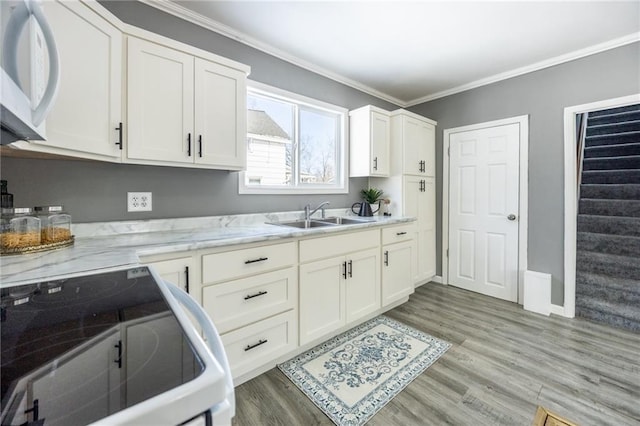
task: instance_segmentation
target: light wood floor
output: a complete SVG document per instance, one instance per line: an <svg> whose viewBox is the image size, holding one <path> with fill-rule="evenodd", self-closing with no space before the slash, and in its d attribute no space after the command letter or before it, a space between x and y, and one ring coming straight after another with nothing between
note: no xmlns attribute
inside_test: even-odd
<svg viewBox="0 0 640 426"><path fill-rule="evenodd" d="M417 289L408 302L390 311L386 315L453 344L452 348L410 384L371 419L368 425L532 425L538 404L579 425L640 425L640 335L577 319L543 316L524 311L521 306L451 287L430 283ZM272 370L236 388L236 415L233 425L332 425L331 421L277 369Z"/></svg>

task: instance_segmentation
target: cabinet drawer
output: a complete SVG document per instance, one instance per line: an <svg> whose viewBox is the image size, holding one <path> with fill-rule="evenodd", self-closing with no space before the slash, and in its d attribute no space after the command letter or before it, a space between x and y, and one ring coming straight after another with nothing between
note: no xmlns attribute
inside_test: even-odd
<svg viewBox="0 0 640 426"><path fill-rule="evenodd" d="M382 230L382 245L391 244L399 242L411 240L415 237L415 232L417 232L417 227L416 222L411 222L411 223L398 226L387 227Z"/></svg>
<svg viewBox="0 0 640 426"><path fill-rule="evenodd" d="M286 269L262 274L257 276L209 286L203 288L203 307L212 319L220 333L225 333L271 316L294 308L297 303L297 268L290 267Z"/></svg>
<svg viewBox="0 0 640 426"><path fill-rule="evenodd" d="M300 261L301 263L335 256L379 246L380 244L380 232L378 228L372 230L362 231L301 241L300 244Z"/></svg>
<svg viewBox="0 0 640 426"><path fill-rule="evenodd" d="M283 354L293 350L297 347L297 332L296 311L292 310L260 322L253 324L223 335L221 337L234 379L272 361Z"/></svg>
<svg viewBox="0 0 640 426"><path fill-rule="evenodd" d="M295 241L290 243L278 244L205 255L202 258L202 278L203 284L225 281L243 276L261 273L267 271L286 267L296 263L296 250Z"/></svg>

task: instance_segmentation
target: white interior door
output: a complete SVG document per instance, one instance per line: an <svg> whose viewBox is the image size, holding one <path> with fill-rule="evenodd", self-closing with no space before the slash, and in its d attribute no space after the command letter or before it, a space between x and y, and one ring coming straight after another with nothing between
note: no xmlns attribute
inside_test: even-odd
<svg viewBox="0 0 640 426"><path fill-rule="evenodd" d="M520 135L519 124L510 124L450 134L449 237L449 284L505 300L517 302L518 278L519 157Z"/></svg>

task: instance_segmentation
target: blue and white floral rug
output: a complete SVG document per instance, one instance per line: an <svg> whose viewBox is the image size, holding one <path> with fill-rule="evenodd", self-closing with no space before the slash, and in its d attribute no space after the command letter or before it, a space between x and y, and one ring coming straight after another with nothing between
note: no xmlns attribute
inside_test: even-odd
<svg viewBox="0 0 640 426"><path fill-rule="evenodd" d="M294 358L279 365L278 368L286 375L337 425L362 425L420 374L450 348L451 344L384 316L379 316L367 322L329 340Z"/></svg>

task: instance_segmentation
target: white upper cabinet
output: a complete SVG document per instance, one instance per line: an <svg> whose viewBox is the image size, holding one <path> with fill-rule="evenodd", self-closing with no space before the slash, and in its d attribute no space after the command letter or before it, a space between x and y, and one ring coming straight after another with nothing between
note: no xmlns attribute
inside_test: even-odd
<svg viewBox="0 0 640 426"><path fill-rule="evenodd" d="M56 1L43 3L43 10L52 28L58 49L61 66L60 84L54 105L46 120L47 141L17 142L14 146L24 149L77 157L119 162L121 158L119 143L120 133L117 129L122 121L122 35L119 29L109 23L102 15L111 15L98 4L92 7L76 1Z"/></svg>
<svg viewBox="0 0 640 426"><path fill-rule="evenodd" d="M193 139L193 94L194 86L193 57L182 52L132 37L128 37L127 96L128 115L127 124L127 158L133 160L151 160L173 162L194 163Z"/></svg>
<svg viewBox="0 0 640 426"><path fill-rule="evenodd" d="M195 64L195 119L196 149L195 162L199 164L219 165L231 169L245 169L246 147L246 73L196 57Z"/></svg>
<svg viewBox="0 0 640 426"><path fill-rule="evenodd" d="M389 176L390 164L390 150L391 128L389 112L370 105L349 112L350 120L350 177L372 176L379 177Z"/></svg>
<svg viewBox="0 0 640 426"><path fill-rule="evenodd" d="M391 113L392 142L394 149L392 156L393 160L392 169L392 174L405 174L427 176L435 176L435 122L410 112L401 109Z"/></svg>
<svg viewBox="0 0 640 426"><path fill-rule="evenodd" d="M190 52L182 51L147 40L129 36L127 40L127 105L128 109L127 162L146 164L177 165L237 170L245 168L246 134L246 67L235 69L225 64L220 64L195 56Z"/></svg>

